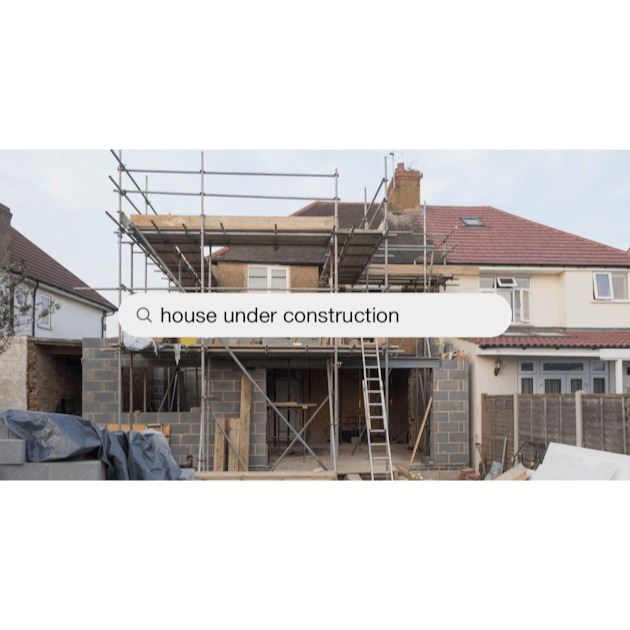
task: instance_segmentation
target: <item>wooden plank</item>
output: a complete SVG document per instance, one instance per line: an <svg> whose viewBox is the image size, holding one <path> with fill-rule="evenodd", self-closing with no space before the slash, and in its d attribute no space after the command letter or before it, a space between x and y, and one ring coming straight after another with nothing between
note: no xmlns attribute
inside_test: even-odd
<svg viewBox="0 0 630 630"><path fill-rule="evenodd" d="M208 481L215 480L236 481L259 480L263 481L276 480L280 481L303 480L328 481L337 480L337 474L332 471L322 471L320 472L293 472L273 471L249 472L245 471L225 472L198 472L194 475L196 480Z"/></svg>
<svg viewBox="0 0 630 630"><path fill-rule="evenodd" d="M225 467L225 457L226 441L224 435L216 425L215 430L213 458L213 471L218 472L222 472ZM225 429L226 424L224 418L217 418L217 422Z"/></svg>
<svg viewBox="0 0 630 630"><path fill-rule="evenodd" d="M412 455L410 459L410 463L413 463L419 444L423 431L425 425L431 408L433 398L431 397L427 406L421 427L418 434L415 445Z"/></svg>
<svg viewBox="0 0 630 630"><path fill-rule="evenodd" d="M240 456L241 450L240 446L241 440L241 418L229 418L227 421L227 433L230 440L239 453ZM240 464L234 451L228 444L228 463L227 470L231 472L238 471Z"/></svg>
<svg viewBox="0 0 630 630"><path fill-rule="evenodd" d="M277 232L331 232L334 226L334 217L278 217L244 216L205 216L205 229L212 231L222 231L221 223L227 232L239 231L246 232L274 232L277 225ZM131 215L130 222L143 230L156 231L153 222L162 230L185 232L184 224L189 231L199 231L201 226L201 219L199 215Z"/></svg>
<svg viewBox="0 0 630 630"><path fill-rule="evenodd" d="M526 480L529 478L529 474L527 470L521 462L501 475L496 478L495 481L515 481Z"/></svg>
<svg viewBox="0 0 630 630"><path fill-rule="evenodd" d="M253 391L253 384L246 376L242 376L241 381L240 421L241 425L240 432L240 442L237 448L240 456L245 464L247 471L249 467L250 435L251 419L251 414ZM239 461L239 470L243 469Z"/></svg>
<svg viewBox="0 0 630 630"><path fill-rule="evenodd" d="M132 430L137 431L143 431L147 429L147 425L143 424L134 424ZM117 422L112 424L108 424L107 427L108 431L118 431L118 426ZM130 425L128 424L121 424L121 431L130 431Z"/></svg>
<svg viewBox="0 0 630 630"><path fill-rule="evenodd" d="M350 473L346 474L346 480L353 481L362 481L362 479L360 475L355 473Z"/></svg>

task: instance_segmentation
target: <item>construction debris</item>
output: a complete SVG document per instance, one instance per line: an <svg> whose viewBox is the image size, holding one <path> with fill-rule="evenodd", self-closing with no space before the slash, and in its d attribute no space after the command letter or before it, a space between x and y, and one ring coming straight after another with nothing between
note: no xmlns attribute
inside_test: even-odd
<svg viewBox="0 0 630 630"><path fill-rule="evenodd" d="M495 478L496 481L516 481L527 480L529 477L529 471L524 467L522 463L518 463L512 468Z"/></svg>
<svg viewBox="0 0 630 630"><path fill-rule="evenodd" d="M464 468L459 473L459 480L480 480L481 478L479 474L477 474L473 468Z"/></svg>
<svg viewBox="0 0 630 630"><path fill-rule="evenodd" d="M558 443L550 443L545 454L542 464L535 470L530 471L530 477L531 481L548 480L630 480L630 456L623 454L584 448Z"/></svg>

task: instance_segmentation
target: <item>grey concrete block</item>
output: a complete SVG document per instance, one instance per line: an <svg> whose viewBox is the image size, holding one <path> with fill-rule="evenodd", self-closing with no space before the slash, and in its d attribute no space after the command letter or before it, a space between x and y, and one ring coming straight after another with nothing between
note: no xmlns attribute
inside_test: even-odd
<svg viewBox="0 0 630 630"><path fill-rule="evenodd" d="M469 393L465 391L452 391L448 392L436 392L436 393L445 394L448 396L448 401L468 401L469 397ZM435 399L435 393L433 398Z"/></svg>
<svg viewBox="0 0 630 630"><path fill-rule="evenodd" d="M27 462L21 465L0 465L0 480L105 480L105 465L99 460L86 460L84 461L73 461L38 463Z"/></svg>
<svg viewBox="0 0 630 630"><path fill-rule="evenodd" d="M450 398L451 393L447 391L436 391L434 392L433 393L433 398L435 402L449 400L449 399L453 400L454 399ZM455 393L460 393L458 392L452 392Z"/></svg>
<svg viewBox="0 0 630 630"><path fill-rule="evenodd" d="M436 443L436 449L437 453L459 453L459 448L457 443L454 444L450 443Z"/></svg>
<svg viewBox="0 0 630 630"><path fill-rule="evenodd" d="M443 360L440 366L444 369L456 369L460 366L459 365L457 360Z"/></svg>
<svg viewBox="0 0 630 630"><path fill-rule="evenodd" d="M460 430L460 425L456 422L441 422L437 425L438 426L434 425L433 431L437 433L448 432L455 432Z"/></svg>
<svg viewBox="0 0 630 630"><path fill-rule="evenodd" d="M457 442L468 443L469 439L469 434L465 432L461 432L463 433L450 433L449 436L449 441L454 443Z"/></svg>
<svg viewBox="0 0 630 630"><path fill-rule="evenodd" d="M446 411L458 411L459 406L457 401L437 401L436 404L436 410L441 412Z"/></svg>
<svg viewBox="0 0 630 630"><path fill-rule="evenodd" d="M175 435L190 434L192 433L192 424L171 424L171 435Z"/></svg>
<svg viewBox="0 0 630 630"><path fill-rule="evenodd" d="M436 388L441 391L448 390L459 390L459 381L444 380L440 380L436 382Z"/></svg>
<svg viewBox="0 0 630 630"><path fill-rule="evenodd" d="M469 419L469 414L465 411L456 411L454 412L449 412L449 421L456 422L461 422L468 423Z"/></svg>
<svg viewBox="0 0 630 630"><path fill-rule="evenodd" d="M433 372L433 379L436 380L444 380L448 379L448 370L442 369L435 369Z"/></svg>
<svg viewBox="0 0 630 630"><path fill-rule="evenodd" d="M105 383L101 381L85 381L84 379L83 386L83 392L100 392L104 390Z"/></svg>
<svg viewBox="0 0 630 630"><path fill-rule="evenodd" d="M26 463L26 441L19 439L10 439L0 439L0 465L18 465Z"/></svg>
<svg viewBox="0 0 630 630"><path fill-rule="evenodd" d="M99 460L87 460L83 461L75 461L53 462L48 464L49 480L87 480L92 481L101 480L105 480L105 466L103 462Z"/></svg>
<svg viewBox="0 0 630 630"><path fill-rule="evenodd" d="M468 374L467 370L451 370L449 373L449 380L464 380L468 378Z"/></svg>
<svg viewBox="0 0 630 630"><path fill-rule="evenodd" d="M32 463L28 462L20 466L10 465L0 465L0 480L4 481L21 480L31 480L35 481L44 480L48 480L48 464L44 463Z"/></svg>
<svg viewBox="0 0 630 630"><path fill-rule="evenodd" d="M113 392L95 391L93 394L93 401L96 403L117 403L117 393Z"/></svg>
<svg viewBox="0 0 630 630"><path fill-rule="evenodd" d="M181 436L180 437L180 443L182 446L189 445L199 445L199 441L200 437L199 435L183 435Z"/></svg>

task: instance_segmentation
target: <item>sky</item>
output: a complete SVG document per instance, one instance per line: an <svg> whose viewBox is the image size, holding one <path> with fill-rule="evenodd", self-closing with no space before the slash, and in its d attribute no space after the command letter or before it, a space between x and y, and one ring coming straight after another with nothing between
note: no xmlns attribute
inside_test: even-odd
<svg viewBox="0 0 630 630"><path fill-rule="evenodd" d="M393 164L403 163L422 172L421 199L430 205L487 205L627 251L630 245L630 178L630 151L522 150L380 150L242 150L203 150L204 170L279 173L339 174L339 197L343 201L371 200L386 170L390 178ZM105 288L117 286L118 266L116 227L105 213L116 216L119 198L109 177L118 180L116 159L109 150L0 150L0 201L12 210L14 227L92 287ZM205 192L328 198L334 197L334 179L243 176L205 176ZM123 161L128 168L149 169L200 170L202 150L122 150ZM286 216L307 205L309 201L251 200L220 198L205 198L205 214L228 214ZM200 192L200 175L147 175L133 174L138 184L152 191ZM199 214L199 197L152 195L150 200L159 214ZM129 246L123 253L123 282L129 284ZM142 270L136 257L134 285L142 286ZM122 209L129 216L137 211L125 200ZM115 304L118 293L102 291L103 295ZM141 196L130 197L143 213ZM132 182L124 175L123 188L134 189ZM148 284L159 286L156 273Z"/></svg>

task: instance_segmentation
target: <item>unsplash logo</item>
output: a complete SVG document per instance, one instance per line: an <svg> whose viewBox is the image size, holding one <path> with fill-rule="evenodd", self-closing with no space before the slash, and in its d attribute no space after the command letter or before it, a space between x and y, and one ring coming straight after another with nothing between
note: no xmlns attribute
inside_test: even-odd
<svg viewBox="0 0 630 630"><path fill-rule="evenodd" d="M92 95L72 95L72 79L68 77L50 77L50 114L114 114L114 77L93 77L92 82ZM93 70L96 66L96 50L71 50L69 64L70 70Z"/></svg>

